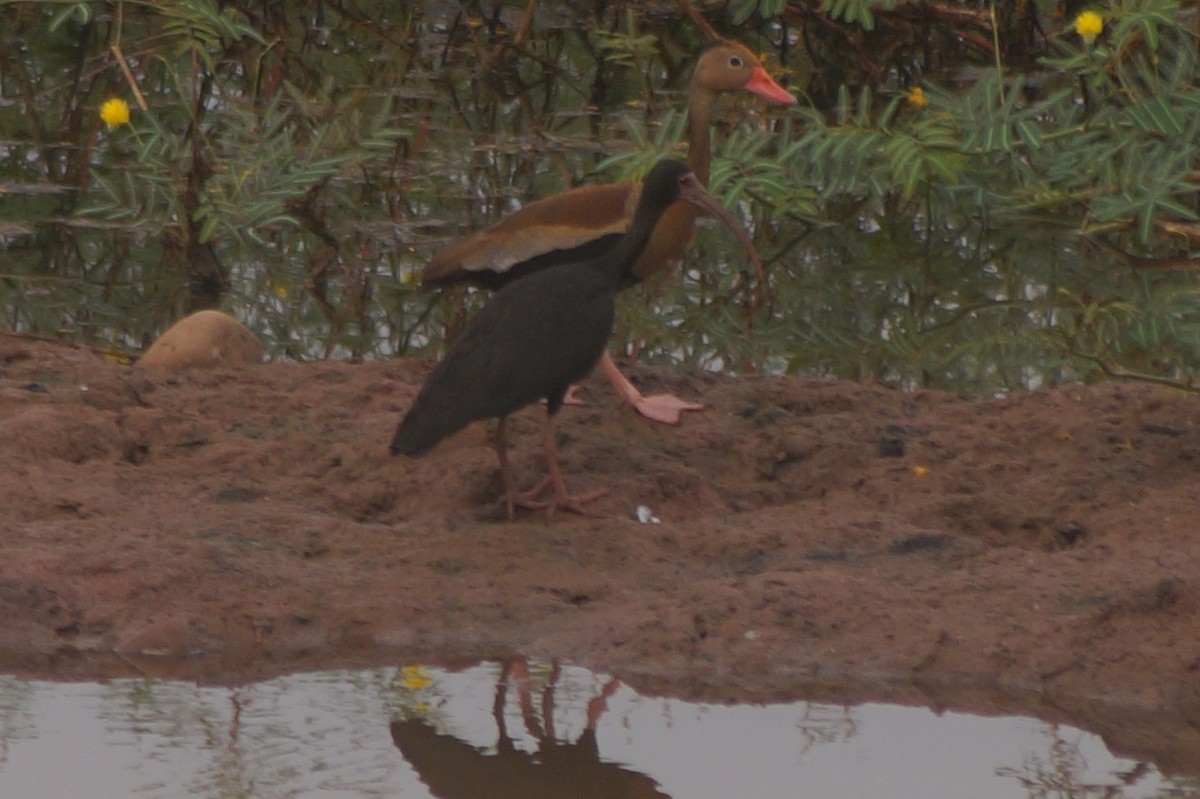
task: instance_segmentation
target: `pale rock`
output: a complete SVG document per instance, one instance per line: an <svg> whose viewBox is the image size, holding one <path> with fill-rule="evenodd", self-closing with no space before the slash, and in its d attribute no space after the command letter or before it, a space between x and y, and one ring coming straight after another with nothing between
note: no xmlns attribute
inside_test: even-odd
<svg viewBox="0 0 1200 799"><path fill-rule="evenodd" d="M202 310L184 318L164 332L137 361L138 366L175 368L249 365L260 363L262 356L262 346L256 336L244 325L227 314L213 310Z"/></svg>

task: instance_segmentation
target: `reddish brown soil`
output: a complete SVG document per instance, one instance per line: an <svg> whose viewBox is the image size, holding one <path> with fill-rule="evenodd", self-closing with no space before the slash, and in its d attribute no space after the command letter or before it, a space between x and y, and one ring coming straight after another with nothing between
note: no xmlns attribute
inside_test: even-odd
<svg viewBox="0 0 1200 799"><path fill-rule="evenodd" d="M269 364L249 368L168 372L118 365L79 349L0 336L0 542L0 668L62 678L137 673L232 682L290 670L522 653L569 660L618 675L646 692L724 699L887 699L1065 719L1102 733L1118 753L1153 758L1165 769L1200 772L1200 399L1149 385L1067 386L993 401L820 380L728 377L632 367L643 387L702 398L709 408L672 429L636 418L595 378L584 387L593 404L563 411L559 438L569 481L575 489L609 488L594 517L525 515L505 521L488 424L473 426L420 461L390 457L385 445L430 364L424 362ZM540 477L538 407L513 417L514 462L523 485ZM661 524L633 520L638 505L650 507Z"/></svg>

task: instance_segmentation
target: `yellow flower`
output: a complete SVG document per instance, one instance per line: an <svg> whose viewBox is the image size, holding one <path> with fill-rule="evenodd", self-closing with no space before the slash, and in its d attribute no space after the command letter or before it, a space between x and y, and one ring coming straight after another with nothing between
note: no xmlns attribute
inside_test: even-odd
<svg viewBox="0 0 1200 799"><path fill-rule="evenodd" d="M117 126L130 123L130 109L128 104L124 100L117 98L111 98L104 102L100 110L100 117L107 125L110 130Z"/></svg>
<svg viewBox="0 0 1200 799"><path fill-rule="evenodd" d="M1086 44L1091 45L1095 39L1103 30L1103 21L1099 14L1092 11L1084 11L1076 17L1074 25L1075 32L1083 39Z"/></svg>
<svg viewBox="0 0 1200 799"><path fill-rule="evenodd" d="M917 108L921 108L925 107L930 103L920 86L914 86L906 95L906 99L908 103Z"/></svg>
<svg viewBox="0 0 1200 799"><path fill-rule="evenodd" d="M921 465L915 465L912 470L916 477L922 477L926 476L931 473L931 468Z"/></svg>

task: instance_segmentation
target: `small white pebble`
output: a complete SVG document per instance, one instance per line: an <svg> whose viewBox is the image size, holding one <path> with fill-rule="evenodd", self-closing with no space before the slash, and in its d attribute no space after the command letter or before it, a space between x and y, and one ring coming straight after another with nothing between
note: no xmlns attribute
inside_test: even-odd
<svg viewBox="0 0 1200 799"><path fill-rule="evenodd" d="M759 632L755 630L747 630L744 634L744 639L751 641L757 640L760 636Z"/></svg>
<svg viewBox="0 0 1200 799"><path fill-rule="evenodd" d="M660 524L660 519L656 517L648 506L642 505L638 505L635 511L635 517L638 522L645 524Z"/></svg>

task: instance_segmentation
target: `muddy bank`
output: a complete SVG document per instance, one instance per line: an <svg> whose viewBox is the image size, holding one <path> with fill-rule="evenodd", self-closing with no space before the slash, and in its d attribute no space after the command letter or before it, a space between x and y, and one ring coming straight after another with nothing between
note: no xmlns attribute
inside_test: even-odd
<svg viewBox="0 0 1200 799"><path fill-rule="evenodd" d="M0 665L23 674L63 678L138 673L230 683L297 669L523 654L563 658L619 675L640 691L710 699L882 699L1061 718L1104 734L1117 753L1156 759L1167 770L1200 770L1200 598L1196 512L1200 491L1200 434L1195 399L1156 387L1126 384L1068 386L993 401L830 381L731 377L632 367L643 387L703 399L709 408L677 428L655 427L617 406L601 379L586 384L589 406L564 410L559 448L574 489L608 488L597 518L524 516L505 522L487 424L472 427L418 462L388 456L386 441L431 364L423 362L283 364L163 373L115 364L82 350L0 336L0 499L5 557L0 574ZM531 485L540 475L540 409L527 409L511 425L518 480ZM634 520L643 504L660 523Z"/></svg>

